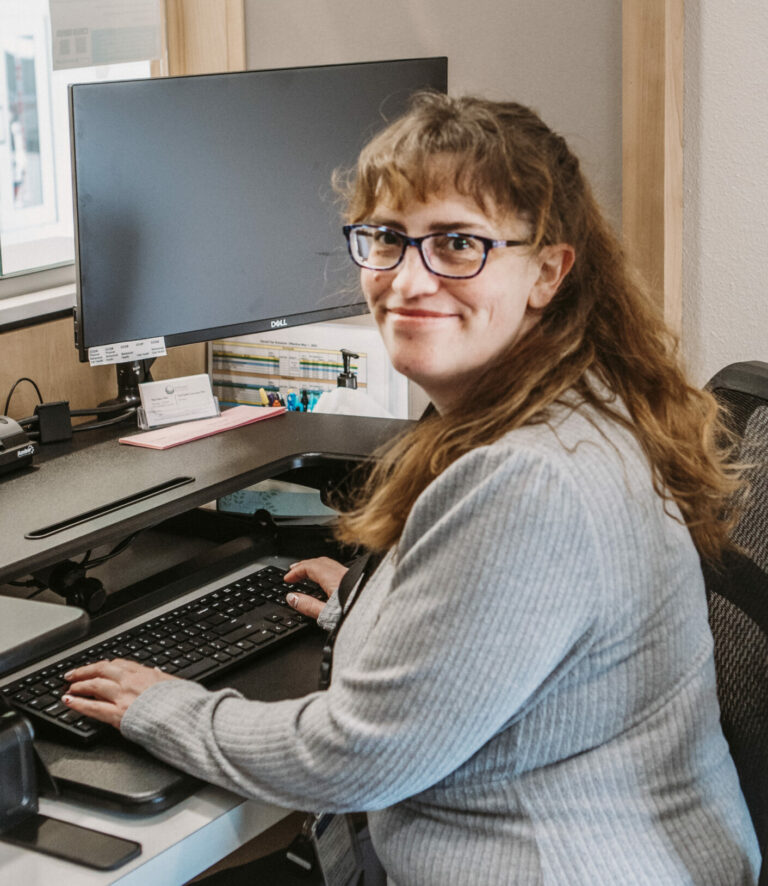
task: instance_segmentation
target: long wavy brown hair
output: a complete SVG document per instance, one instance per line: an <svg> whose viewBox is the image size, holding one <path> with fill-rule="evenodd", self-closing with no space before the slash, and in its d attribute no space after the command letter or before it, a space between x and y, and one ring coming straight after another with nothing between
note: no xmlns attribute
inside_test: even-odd
<svg viewBox="0 0 768 886"><path fill-rule="evenodd" d="M715 561L727 544L727 505L740 481L723 445L726 432L713 396L689 384L677 360L678 345L646 288L628 266L621 245L603 217L576 159L563 138L550 130L532 110L518 104L424 93L415 97L409 111L372 140L362 151L356 169L336 184L346 200L348 221L367 221L380 199L399 207L441 192L449 181L456 191L475 200L479 207L518 215L529 223L533 250L564 242L575 248L575 264L532 328L490 363L471 391L471 402L428 418L380 452L351 509L339 518L339 540L383 552L397 543L414 501L433 479L470 449L492 443L514 428L547 421L549 408L574 392L588 404L632 431L652 466L654 489L664 500L676 502L702 556Z"/></svg>

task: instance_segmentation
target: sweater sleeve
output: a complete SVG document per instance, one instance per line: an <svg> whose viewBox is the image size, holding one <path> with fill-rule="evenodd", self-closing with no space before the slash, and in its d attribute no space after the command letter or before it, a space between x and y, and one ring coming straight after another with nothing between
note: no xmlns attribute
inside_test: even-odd
<svg viewBox="0 0 768 886"><path fill-rule="evenodd" d="M323 607L317 620L318 625L327 632L331 632L336 626L341 616L341 608L338 593L333 593Z"/></svg>
<svg viewBox="0 0 768 886"><path fill-rule="evenodd" d="M253 797L293 807L338 811L384 808L441 781L467 760L512 719L520 716L562 678L589 648L602 602L600 548L583 496L559 460L541 453L498 445L470 452L436 479L415 503L401 538L389 587L362 650L346 658L327 691L276 703L248 702L231 689L212 693L188 681L163 681L141 695L128 710L121 725L125 735L161 757L201 777ZM340 630L338 645L353 644L356 610ZM357 607L365 608L365 591Z"/></svg>

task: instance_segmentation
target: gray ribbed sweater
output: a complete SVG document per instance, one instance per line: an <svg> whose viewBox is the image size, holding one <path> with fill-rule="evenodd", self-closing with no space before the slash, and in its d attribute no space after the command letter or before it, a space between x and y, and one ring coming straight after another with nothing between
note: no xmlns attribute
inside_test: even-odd
<svg viewBox="0 0 768 886"><path fill-rule="evenodd" d="M399 886L666 884L752 885L760 853L719 724L711 643L701 569L689 533L652 490L649 468L633 438L612 422L560 407L549 424L523 428L458 460L424 491L411 512L395 555L388 557L370 580L337 638L332 686L327 692L275 703L247 702L232 689L212 693L192 683L167 681L150 688L129 708L121 727L126 736L190 772L249 796L299 809L368 810L372 839L391 881Z"/></svg>

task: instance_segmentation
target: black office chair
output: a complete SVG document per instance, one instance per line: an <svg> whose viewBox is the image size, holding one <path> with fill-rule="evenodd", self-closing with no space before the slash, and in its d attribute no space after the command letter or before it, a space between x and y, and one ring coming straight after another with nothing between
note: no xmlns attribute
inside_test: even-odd
<svg viewBox="0 0 768 886"><path fill-rule="evenodd" d="M750 489L745 505L732 532L732 537L740 550L728 553L720 570L704 567L710 620L715 642L715 658L722 725L732 753L764 858L768 849L768 363L754 362L730 364L714 376L707 386L729 412L729 425L740 442L738 460L749 465L748 474ZM760 886L768 883L768 863L763 863L759 880Z"/></svg>

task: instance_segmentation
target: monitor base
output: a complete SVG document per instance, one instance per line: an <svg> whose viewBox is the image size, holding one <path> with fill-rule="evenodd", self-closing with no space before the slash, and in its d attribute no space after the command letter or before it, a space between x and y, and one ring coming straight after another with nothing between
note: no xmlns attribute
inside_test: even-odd
<svg viewBox="0 0 768 886"><path fill-rule="evenodd" d="M123 411L140 406L139 384L153 380L150 370L155 358L149 358L140 360L116 364L117 382L117 396L99 404L99 409L112 409L116 412Z"/></svg>

